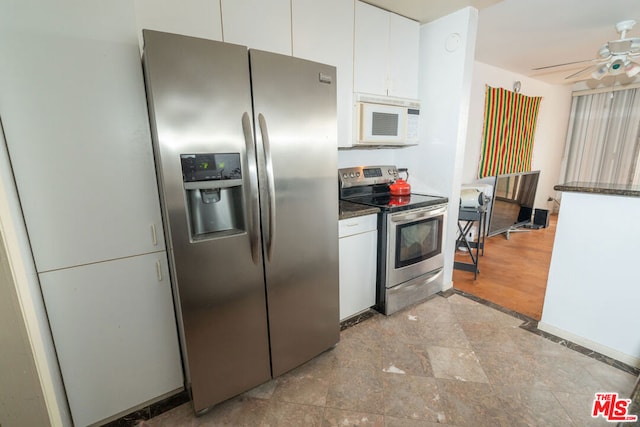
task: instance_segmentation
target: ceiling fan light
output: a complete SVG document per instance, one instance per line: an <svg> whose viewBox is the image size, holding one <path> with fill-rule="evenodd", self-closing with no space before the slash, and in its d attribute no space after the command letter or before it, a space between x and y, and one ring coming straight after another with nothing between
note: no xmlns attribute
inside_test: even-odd
<svg viewBox="0 0 640 427"><path fill-rule="evenodd" d="M596 70L592 72L592 77L597 80L599 80L603 78L607 73L609 68L609 64L607 63L606 63L597 68Z"/></svg>
<svg viewBox="0 0 640 427"><path fill-rule="evenodd" d="M608 69L608 73L611 75L617 75L622 74L625 70L626 62L622 59L619 58L609 63Z"/></svg>

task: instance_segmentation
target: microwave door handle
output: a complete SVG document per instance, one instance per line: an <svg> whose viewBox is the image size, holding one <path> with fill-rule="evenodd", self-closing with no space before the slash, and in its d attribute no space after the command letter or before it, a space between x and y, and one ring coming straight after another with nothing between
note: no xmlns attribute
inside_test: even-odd
<svg viewBox="0 0 640 427"><path fill-rule="evenodd" d="M273 165L270 146L270 143L266 121L261 112L258 117L259 126L262 138L263 146L263 152L265 161L267 182L268 216L267 248L266 252L268 261L271 261L274 245L273 240L275 233L275 216L276 214L275 187L273 171Z"/></svg>
<svg viewBox="0 0 640 427"><path fill-rule="evenodd" d="M242 125L246 148L246 153L248 168L250 200L249 230L251 254L253 262L257 265L260 261L259 219L259 209L258 188L255 149L250 118L248 113L244 112L242 116Z"/></svg>

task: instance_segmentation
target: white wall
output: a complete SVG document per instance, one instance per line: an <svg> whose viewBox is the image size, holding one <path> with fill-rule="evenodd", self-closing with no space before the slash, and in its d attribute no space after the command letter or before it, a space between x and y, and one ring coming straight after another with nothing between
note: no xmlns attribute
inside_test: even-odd
<svg viewBox="0 0 640 427"><path fill-rule="evenodd" d="M640 293L637 266L637 259L640 231L637 221L640 216L640 198L566 192L562 196L562 205L559 215L542 316L539 328L572 341L626 363L640 367L640 317L637 312Z"/></svg>
<svg viewBox="0 0 640 427"><path fill-rule="evenodd" d="M406 149L401 148L399 149L341 149L338 153L338 167L341 168L356 166L389 165L395 165L399 167L404 167L401 165L396 165L396 154Z"/></svg>
<svg viewBox="0 0 640 427"><path fill-rule="evenodd" d="M42 389L32 348L22 313L22 308L17 295L17 289L5 244L2 227L0 223L0 324L2 328L0 332L0 376L2 383L0 390L0 422L9 425L20 425L45 426L51 424Z"/></svg>
<svg viewBox="0 0 640 427"><path fill-rule="evenodd" d="M559 176L564 148L571 104L571 85L552 85L518 74L476 61L474 65L468 130L463 172L463 183L470 183L477 179L481 149L484 115L485 85L513 90L513 83L520 80L522 84L520 93L527 96L542 96L535 134L532 162L532 170L541 170L535 204L536 208L553 210L553 202L547 202L548 197L555 197L556 193L552 186L559 184Z"/></svg>
<svg viewBox="0 0 640 427"><path fill-rule="evenodd" d="M463 169L464 152L466 143L473 61L475 49L478 14L477 10L469 7L422 26L420 34L419 93L421 104L420 127L420 144L415 147L406 148L395 153L396 164L401 167L407 167L411 175L410 182L414 192L447 196L450 200L444 252L445 256L444 277L445 289L452 286L453 259L457 226L458 202Z"/></svg>
<svg viewBox="0 0 640 427"><path fill-rule="evenodd" d="M185 0L178 2L171 0L135 0L134 4L137 24L138 29L147 29L175 33L215 40L222 40L222 25L220 5L220 0ZM138 31L138 37L141 51L143 46L142 32Z"/></svg>
<svg viewBox="0 0 640 427"><path fill-rule="evenodd" d="M47 407L49 419L52 425L72 425L66 402L66 397L60 373L39 284L18 197L2 128L0 126L0 229L4 239L13 281L5 285L14 287L31 347L39 382L39 390L32 390L33 395L42 395ZM18 425L23 420L13 419ZM4 376L4 372L0 372L0 376Z"/></svg>

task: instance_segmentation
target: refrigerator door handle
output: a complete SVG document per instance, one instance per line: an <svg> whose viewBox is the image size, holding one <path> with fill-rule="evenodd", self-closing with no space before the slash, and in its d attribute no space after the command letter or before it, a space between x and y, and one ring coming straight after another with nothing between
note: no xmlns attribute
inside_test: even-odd
<svg viewBox="0 0 640 427"><path fill-rule="evenodd" d="M275 187L273 175L273 167L268 130L264 116L260 113L258 117L259 126L262 138L267 181L268 214L267 251L267 260L271 260L273 249L273 237L275 234L275 217L276 213L275 198Z"/></svg>
<svg viewBox="0 0 640 427"><path fill-rule="evenodd" d="M249 114L246 111L242 116L242 124L246 148L247 162L249 171L248 171L250 183L250 199L249 232L252 261L257 265L260 261L259 250L260 252L259 227L259 204L258 193L257 170L256 163L255 146L252 134L252 128Z"/></svg>

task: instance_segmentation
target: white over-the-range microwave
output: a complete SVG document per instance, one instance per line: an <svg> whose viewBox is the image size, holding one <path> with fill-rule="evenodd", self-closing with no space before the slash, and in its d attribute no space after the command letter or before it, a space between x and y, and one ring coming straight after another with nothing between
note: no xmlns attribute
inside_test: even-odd
<svg viewBox="0 0 640 427"><path fill-rule="evenodd" d="M382 96L354 93L355 108L354 115L354 146L406 146L418 144L418 137L420 104L417 100Z"/></svg>

